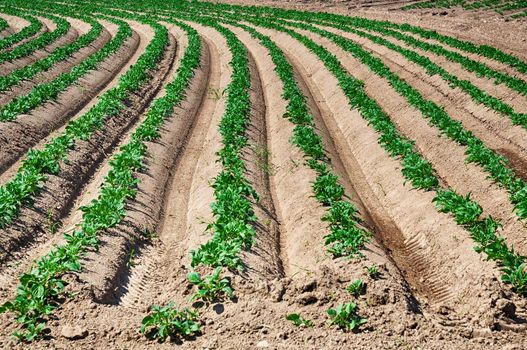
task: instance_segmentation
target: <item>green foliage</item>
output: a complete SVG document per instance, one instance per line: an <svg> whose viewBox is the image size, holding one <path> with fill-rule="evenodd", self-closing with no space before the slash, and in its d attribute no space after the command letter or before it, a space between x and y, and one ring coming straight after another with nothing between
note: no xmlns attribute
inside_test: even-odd
<svg viewBox="0 0 527 350"><path fill-rule="evenodd" d="M299 314L295 313L293 313L286 316L286 319L292 322L297 327L304 327L306 328L315 326L311 320L305 319Z"/></svg>
<svg viewBox="0 0 527 350"><path fill-rule="evenodd" d="M60 278L64 273L77 271L81 269L80 259L88 248L97 249L99 233L120 223L125 216L125 202L135 197L138 180L134 177L134 173L141 169L146 152L146 143L159 135L144 130L159 130L165 119L171 115L175 105L181 101L195 69L199 66L201 45L197 32L185 24L176 23L189 33L189 43L173 81L165 86L166 94L153 102L144 120L132 135L129 142L123 146L110 162L111 168L102 184L98 198L80 209L83 211L82 221L73 233L65 235L66 244L54 247L52 251L36 262L32 270L21 277L16 298L3 304L0 308L0 312L9 311L15 313L18 322L22 324L22 330L15 333L18 338L29 341L35 339L58 304L66 283ZM149 21L155 31L155 36L135 65L119 81L132 91L147 79L146 71L155 67L163 52L168 40L166 28ZM147 322L147 326L155 326L160 321L164 327L159 332L172 331L181 325L183 333L196 328L192 324L195 317L187 312L182 316L176 313L166 313L167 309ZM57 171L55 167L42 162L40 158L32 158L23 165L30 170L36 168ZM115 106L117 100L112 100L123 87L119 85L115 90L109 90L107 99L102 99L107 106ZM191 323L179 319L180 316L190 317ZM63 136L55 139L53 144L61 144Z"/></svg>
<svg viewBox="0 0 527 350"><path fill-rule="evenodd" d="M355 297L358 297L366 292L366 285L362 280L358 279L355 279L346 289L346 291Z"/></svg>
<svg viewBox="0 0 527 350"><path fill-rule="evenodd" d="M187 275L187 280L197 287L197 292L192 296L192 300L200 300L206 302L221 301L224 297L233 298L234 293L230 285L230 281L226 278L221 278L220 275L223 268L219 267L210 275L202 277L196 272L192 272Z"/></svg>
<svg viewBox="0 0 527 350"><path fill-rule="evenodd" d="M6 49L21 41L34 35L42 29L42 23L36 18L21 11L11 9L7 9L3 8L2 11L11 15L19 17L24 19L28 21L29 25L25 27L21 30L7 37L0 40L0 50ZM2 19L2 23L7 27L7 22Z"/></svg>
<svg viewBox="0 0 527 350"><path fill-rule="evenodd" d="M56 27L53 31L46 32L29 41L17 46L11 50L0 52L0 63L9 62L29 55L39 49L41 49L57 40L68 32L70 28L69 22L62 18L51 15L44 15L40 14L41 16L49 18L55 23Z"/></svg>
<svg viewBox="0 0 527 350"><path fill-rule="evenodd" d="M345 330L349 330L354 331L358 330L361 325L367 323L366 319L361 317L357 314L358 309L356 304L352 302L344 304L339 304L335 309L331 308L327 310L327 313L330 318L330 325L335 325Z"/></svg>
<svg viewBox="0 0 527 350"><path fill-rule="evenodd" d="M187 309L187 308L182 309L181 311L173 307L173 302L164 307L153 306L150 314L142 320L141 333L146 334L153 339L157 338L160 342L164 342L168 337L177 336L191 336L200 333L200 325L198 322L198 315L197 311Z"/></svg>
<svg viewBox="0 0 527 350"><path fill-rule="evenodd" d="M368 276L374 280L378 279L380 276L380 271L379 271L377 266L375 265L371 265L373 266L366 267L367 272Z"/></svg>

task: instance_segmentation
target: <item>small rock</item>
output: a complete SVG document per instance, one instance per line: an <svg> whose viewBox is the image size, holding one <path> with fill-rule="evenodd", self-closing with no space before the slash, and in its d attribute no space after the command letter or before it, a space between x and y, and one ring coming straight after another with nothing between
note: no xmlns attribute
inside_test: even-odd
<svg viewBox="0 0 527 350"><path fill-rule="evenodd" d="M403 335L405 330L405 326L402 324L397 324L394 328L394 332L399 335Z"/></svg>
<svg viewBox="0 0 527 350"><path fill-rule="evenodd" d="M269 342L265 340L261 340L263 341L258 342L256 346L258 348L268 348L269 346Z"/></svg>
<svg viewBox="0 0 527 350"><path fill-rule="evenodd" d="M318 300L318 299L314 294L310 293L304 293L296 298L296 303L300 304L301 305L307 305L316 303Z"/></svg>
<svg viewBox="0 0 527 350"><path fill-rule="evenodd" d="M88 332L86 329L79 326L65 325L64 325L61 330L61 334L64 338L72 340L82 339L88 336Z"/></svg>

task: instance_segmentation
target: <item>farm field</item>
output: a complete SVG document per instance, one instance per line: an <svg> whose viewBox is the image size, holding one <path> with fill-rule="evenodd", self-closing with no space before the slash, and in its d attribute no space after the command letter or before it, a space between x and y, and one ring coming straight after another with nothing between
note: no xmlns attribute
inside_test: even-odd
<svg viewBox="0 0 527 350"><path fill-rule="evenodd" d="M277 1L229 0L214 2L172 0L58 1L9 0L0 3L0 318L1 349L498 349L527 349L527 14L526 1Z"/></svg>

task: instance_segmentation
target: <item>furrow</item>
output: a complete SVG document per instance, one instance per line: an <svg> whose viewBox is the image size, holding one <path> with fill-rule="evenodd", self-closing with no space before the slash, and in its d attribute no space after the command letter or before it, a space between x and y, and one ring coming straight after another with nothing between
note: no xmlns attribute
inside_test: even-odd
<svg viewBox="0 0 527 350"><path fill-rule="evenodd" d="M48 237L53 230L50 226L61 221L72 207L76 198L82 193L87 180L95 173L102 162L119 144L123 134L137 123L138 119L165 81L172 65L175 44L172 38L166 54L162 61L158 65L158 70L151 76L151 80L139 89L137 94L131 95L126 102L129 106L118 114L110 117L106 120L104 129L95 131L88 140L78 142L75 149L68 154L68 162L61 166L59 174L49 176L40 194L35 200L32 207L24 207L19 216L13 224L1 231L0 240L2 244L2 251L0 257L2 261L10 261L17 256L12 253L32 243L37 239L37 244ZM148 41L152 34L145 33L144 40Z"/></svg>

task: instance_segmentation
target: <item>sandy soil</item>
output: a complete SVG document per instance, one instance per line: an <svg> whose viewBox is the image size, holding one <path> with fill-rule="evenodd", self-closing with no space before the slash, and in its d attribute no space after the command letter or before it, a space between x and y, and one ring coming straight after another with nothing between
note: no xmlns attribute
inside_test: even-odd
<svg viewBox="0 0 527 350"><path fill-rule="evenodd" d="M242 153L247 177L261 198L255 206L257 239L253 249L241 255L248 269L240 273L224 272L231 282L237 297L200 308L202 335L190 338L177 338L162 345L139 334L140 322L151 306L173 301L178 305L188 305L193 288L186 276L191 271L190 252L208 240L207 223L213 220L210 204L215 200L211 183L221 169L216 156L222 146L218 126L226 108L226 89L232 77L231 55L224 37L212 28L189 22L200 34L203 43L200 68L196 70L185 98L162 127L160 140L147 144L146 166L135 175L140 179L137 197L126 204L127 216L120 224L102 234L100 250L90 252L82 259L83 271L65 276L72 298L62 299L53 319L48 322L44 339L30 344L17 344L9 334L18 327L11 314L0 314L0 347L8 349L256 349L526 349L527 302L501 281L498 266L474 251L469 232L433 206L433 193L413 189L401 173L401 161L390 157L378 142L379 136L357 110L351 108L337 80L318 58L299 42L284 33L257 27L280 47L292 66L334 170L351 201L357 205L365 228L374 233L359 259L331 258L322 243L329 230L321 218L327 211L313 196L312 186L317 174L305 165L302 152L290 142L295 126L284 117L287 107L282 85L268 51L244 30L228 25L247 49L249 55L251 116L247 134L248 144ZM51 176L31 207L24 207L15 223L0 231L0 303L14 296L19 275L30 267L34 259L45 254L82 220L80 208L98 196L101 184L110 167L109 161L143 119L152 100L165 95L163 87L173 78L189 43L184 31L165 20L161 22L170 32L170 44L148 83L128 100L123 112L106 120L104 128L74 147L57 176ZM415 141L416 148L433 166L442 184L479 201L485 214L501 220L500 234L522 254L527 255L527 229L515 214L507 192L490 180L482 168L465 162L465 148L444 137L384 79L330 41L307 31L297 30L333 53L350 75L363 81L366 93L377 102L403 135ZM94 105L101 94L117 84L120 76L135 63L154 34L151 27L129 20L134 34L118 52L54 101L45 104L11 123L0 123L0 183L4 184L14 175L28 149L39 148ZM395 52L356 35L324 27L359 44L428 99L435 102L494 151L508 158L517 176L527 180L527 140L524 130L497 112L479 105L465 92L452 86ZM527 60L527 42L517 34L526 31L525 22L505 22L503 18L488 15L484 20L469 13L449 12L443 16L433 11L400 12L395 9L408 1L376 1L264 1L268 4L290 8L320 10L414 24L478 43L490 44ZM492 80L479 77L455 63L386 37L390 41L424 55L457 77L465 79L524 113L527 109L526 97ZM106 29L96 41L69 60L0 96L1 104L69 70L109 41L118 28L103 20ZM328 325L327 309L349 301L357 301L360 315L369 321L359 332L344 332ZM525 81L527 75L494 60L471 54L467 57ZM315 327L295 327L284 316L295 312L313 321ZM61 45L89 30L85 22L71 19L72 29ZM367 286L364 294L354 299L345 288L360 277ZM13 31L25 26L22 20L6 16ZM381 277L373 279L365 272L372 265L378 266ZM37 52L19 67L46 56ZM456 52L460 51L431 40L425 40ZM197 272L208 273L211 269L200 267Z"/></svg>

